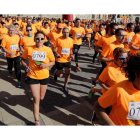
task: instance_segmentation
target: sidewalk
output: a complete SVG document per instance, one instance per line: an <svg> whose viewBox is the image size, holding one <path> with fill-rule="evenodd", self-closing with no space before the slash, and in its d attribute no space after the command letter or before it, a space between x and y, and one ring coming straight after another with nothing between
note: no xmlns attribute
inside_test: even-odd
<svg viewBox="0 0 140 140"><path fill-rule="evenodd" d="M95 77L101 66L97 65L90 64L90 62L94 53L94 50L88 50L88 47L82 46L80 49L79 65L82 70L81 72L75 72L75 64L76 63L72 62L71 78L69 82L69 89L70 93L66 95L62 92L62 87L64 83L64 78L61 78L56 81L53 80L53 76L50 72L50 78L48 88L44 100L41 101L40 106L40 117L41 125L91 125L91 117L93 109L93 105L99 96L100 95L96 93L92 99L89 99L87 95L91 87L91 77ZM33 99L29 88L27 84L23 82L23 89L16 88L17 80L16 82L15 74L10 75L7 70L7 63L5 58L1 52L0 54L0 76L1 74L0 81L0 125L34 125L34 119L32 109L32 101ZM24 73L23 69L21 73Z"/></svg>

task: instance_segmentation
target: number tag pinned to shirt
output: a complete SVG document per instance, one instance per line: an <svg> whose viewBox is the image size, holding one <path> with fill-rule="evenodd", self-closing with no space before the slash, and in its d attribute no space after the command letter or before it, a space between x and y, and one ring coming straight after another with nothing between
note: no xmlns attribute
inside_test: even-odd
<svg viewBox="0 0 140 140"><path fill-rule="evenodd" d="M129 112L127 118L127 119L134 120L140 120L140 102L129 102Z"/></svg>
<svg viewBox="0 0 140 140"><path fill-rule="evenodd" d="M81 37L81 34L76 34L75 37L77 38Z"/></svg>
<svg viewBox="0 0 140 140"><path fill-rule="evenodd" d="M128 38L127 41L127 42L131 42L132 38Z"/></svg>
<svg viewBox="0 0 140 140"><path fill-rule="evenodd" d="M45 61L46 57L46 52L33 51L32 58L32 60L37 61Z"/></svg>
<svg viewBox="0 0 140 140"><path fill-rule="evenodd" d="M62 48L61 54L70 54L70 48Z"/></svg>
<svg viewBox="0 0 140 140"><path fill-rule="evenodd" d="M88 35L91 35L91 33L88 33Z"/></svg>
<svg viewBox="0 0 140 140"><path fill-rule="evenodd" d="M18 45L10 45L10 50L12 51L16 51L18 49Z"/></svg>

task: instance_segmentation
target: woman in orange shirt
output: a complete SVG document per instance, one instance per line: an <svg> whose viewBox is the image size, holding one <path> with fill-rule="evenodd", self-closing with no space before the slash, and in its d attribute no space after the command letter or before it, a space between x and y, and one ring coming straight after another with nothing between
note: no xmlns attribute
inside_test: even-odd
<svg viewBox="0 0 140 140"><path fill-rule="evenodd" d="M43 45L45 41L45 35L43 32L39 31L35 34L35 45L31 47L27 47L27 49L23 52L22 57L22 61L21 59L22 64L25 68L28 73L27 75L28 77L28 82L30 86L31 91L34 99L34 103L33 104L34 108L33 111L35 119L35 123L36 125L40 125L39 116L39 106L40 100L43 100L46 92L47 87L49 80L49 67L54 65L55 63L55 59L52 51L50 48ZM29 58L29 66L25 63L25 59L26 59Z"/></svg>
<svg viewBox="0 0 140 140"><path fill-rule="evenodd" d="M136 125L140 125L140 112L139 114L140 102L140 54L129 56L128 60L127 58L126 66L123 68L125 72L126 77L129 79L118 83L109 89L105 94L98 98L98 102L97 100L94 105L94 109L97 115L101 122L105 125L129 125L133 126ZM110 114L108 115L110 116L107 115L104 108L107 108L108 106L112 106L112 109Z"/></svg>

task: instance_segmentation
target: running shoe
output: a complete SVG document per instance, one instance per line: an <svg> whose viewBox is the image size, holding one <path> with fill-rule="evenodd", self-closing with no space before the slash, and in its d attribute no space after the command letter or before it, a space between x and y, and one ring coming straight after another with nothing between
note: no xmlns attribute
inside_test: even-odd
<svg viewBox="0 0 140 140"><path fill-rule="evenodd" d="M21 85L21 81L18 81L18 83L17 87L19 88L23 87Z"/></svg>
<svg viewBox="0 0 140 140"><path fill-rule="evenodd" d="M63 88L64 92L68 94L69 92L68 88L65 86L63 86Z"/></svg>
<svg viewBox="0 0 140 140"><path fill-rule="evenodd" d="M77 67L77 71L81 71L80 67Z"/></svg>

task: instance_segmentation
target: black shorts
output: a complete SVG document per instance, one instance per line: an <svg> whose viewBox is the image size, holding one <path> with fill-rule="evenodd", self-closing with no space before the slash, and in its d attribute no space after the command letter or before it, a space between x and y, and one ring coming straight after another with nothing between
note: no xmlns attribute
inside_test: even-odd
<svg viewBox="0 0 140 140"><path fill-rule="evenodd" d="M49 78L41 79L42 80L35 79L28 77L28 84L37 84L44 85L48 85L49 81Z"/></svg>
<svg viewBox="0 0 140 140"><path fill-rule="evenodd" d="M63 63L57 62L55 60L56 69L58 70L62 70L65 66L67 68L71 68L71 62L67 62Z"/></svg>

